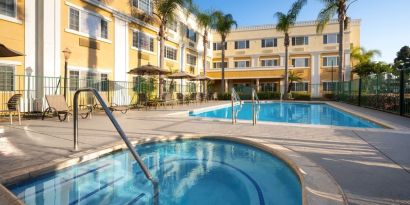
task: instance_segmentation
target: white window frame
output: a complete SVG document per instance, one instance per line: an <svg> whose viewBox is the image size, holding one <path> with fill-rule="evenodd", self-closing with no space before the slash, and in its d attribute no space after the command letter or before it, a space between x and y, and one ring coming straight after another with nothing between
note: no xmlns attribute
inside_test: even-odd
<svg viewBox="0 0 410 205"><path fill-rule="evenodd" d="M188 53L186 55L186 63L187 65L196 66L197 64L198 58L196 57L198 56ZM195 57L190 60L195 59L195 64L192 64L189 59L191 58L189 57Z"/></svg>
<svg viewBox="0 0 410 205"><path fill-rule="evenodd" d="M142 0L132 0L132 6L146 13L151 14L152 14L153 9L152 0L147 0L148 2L148 11L141 9L140 5L140 1ZM135 5L135 2L137 2L137 5Z"/></svg>
<svg viewBox="0 0 410 205"><path fill-rule="evenodd" d="M0 19L15 23L22 24L22 21L18 19L18 9L17 0L14 0L14 16L10 16L2 14L0 14Z"/></svg>
<svg viewBox="0 0 410 205"><path fill-rule="evenodd" d="M246 68L250 68L251 66L251 61L249 60L238 60L234 61L234 68L240 68L238 69ZM243 66L239 66L239 63L245 63L245 64L244 68Z"/></svg>
<svg viewBox="0 0 410 205"><path fill-rule="evenodd" d="M12 79L13 77L12 82L13 80L12 85L13 86L11 90L0 89L0 92L12 92L16 90L16 77L15 79L16 73L16 65L10 64L6 64L0 63L0 66L9 67L13 68L12 69Z"/></svg>
<svg viewBox="0 0 410 205"><path fill-rule="evenodd" d="M294 36L296 37L292 37L291 40L291 45L294 46L304 46L309 45L309 36ZM298 38L304 38L303 40L303 44L299 44L295 43L298 41L296 39ZM292 40L295 39L295 41Z"/></svg>
<svg viewBox="0 0 410 205"><path fill-rule="evenodd" d="M221 69L222 67L222 61L216 61L218 62L213 62L213 68L216 69ZM228 62L224 61L226 62L224 62L226 66L224 67L227 68L228 66ZM216 66L217 65L219 66Z"/></svg>
<svg viewBox="0 0 410 205"><path fill-rule="evenodd" d="M67 21L68 19L67 28L64 30L67 32L93 39L101 41L108 43L112 43L112 41L108 39L110 38L109 33L109 26L112 21L110 18L104 16L94 12L87 10L66 1L66 5L68 5L68 16ZM100 31L99 36L91 36L90 34L82 32L81 20L83 11L89 15L92 15L96 17L100 18L100 28L102 28L101 26L101 22L102 20L106 22L107 28L107 38L103 38L101 34L102 29L100 29ZM78 24L79 29L78 31L70 28L70 10L73 9L79 11L79 26Z"/></svg>
<svg viewBox="0 0 410 205"><path fill-rule="evenodd" d="M213 45L213 49L214 51L218 51L222 50L223 46L222 47L222 42L214 42ZM225 50L227 50L227 42L225 42Z"/></svg>
<svg viewBox="0 0 410 205"><path fill-rule="evenodd" d="M333 84L332 83L331 81L322 81L322 91L327 92L333 91L332 86L329 86ZM324 88L326 87L326 89ZM330 87L330 91L329 89ZM326 83L326 86L325 85Z"/></svg>
<svg viewBox="0 0 410 205"><path fill-rule="evenodd" d="M291 58L291 65L295 68L309 68L310 66L310 58L308 57L293 57L295 58ZM296 59L304 59L305 63L307 58L308 59L307 61L307 65L303 66L298 66L294 65L296 64ZM295 63L293 63L293 60L295 60Z"/></svg>
<svg viewBox="0 0 410 205"><path fill-rule="evenodd" d="M293 84L291 92L309 92L309 81L302 81L298 82L292 82ZM295 89L298 87L296 86L297 84L307 84L306 88L305 85L303 86L303 90L302 91ZM304 89L307 88L306 90Z"/></svg>
<svg viewBox="0 0 410 205"><path fill-rule="evenodd" d="M164 55L165 53L164 57L165 59L173 61L177 61L178 57L178 52L177 48L176 48L172 46L165 45L164 50ZM167 49L171 49L175 51L175 59L169 58L167 56Z"/></svg>
<svg viewBox="0 0 410 205"><path fill-rule="evenodd" d="M324 34L323 37L323 44L327 45L328 44L338 44L339 40L340 40L339 38L339 34L335 33L331 33L327 34ZM327 37L331 35L335 35L336 37L336 42L333 42L329 43L329 37ZM326 43L325 40L325 35L326 37Z"/></svg>
<svg viewBox="0 0 410 205"><path fill-rule="evenodd" d="M270 58L268 59L261 59L260 62L260 66L263 67L276 67L280 66L280 60L277 58ZM276 65L272 65L273 66L267 65L266 66L266 62L265 63L265 64L264 66L262 62L264 61L273 61L271 62L274 64L275 64L274 62L276 61L277 62Z"/></svg>
<svg viewBox="0 0 410 205"><path fill-rule="evenodd" d="M155 45L156 45L155 41L155 37L152 35L148 33L143 32L139 30L133 30L132 35L132 42L131 40L132 45L132 49L140 51L143 51L148 53L155 54L154 51L155 53ZM153 39L153 51L148 50L144 48L141 48L139 40L138 43L137 41L138 47L135 47L134 44L134 33L137 33L138 37L138 39L142 38L140 36L141 33L147 36L151 39Z"/></svg>
<svg viewBox="0 0 410 205"><path fill-rule="evenodd" d="M188 27L186 27L185 36L188 40L194 43L197 43L198 41L198 34L195 30ZM195 35L195 41L191 39L189 34L190 32L191 30Z"/></svg>
<svg viewBox="0 0 410 205"><path fill-rule="evenodd" d="M322 59L322 67L329 68L331 68L332 67L331 62L333 61L329 61L329 58L336 58L335 62L334 60L333 68L338 67L339 60L338 58L340 57L336 56L323 56ZM326 65L325 63L326 61Z"/></svg>
<svg viewBox="0 0 410 205"><path fill-rule="evenodd" d="M261 47L264 48L270 48L277 47L277 38L265 38L261 40ZM272 46L267 46L266 43L267 45L266 41L268 40L268 41L272 40L273 42L272 41Z"/></svg>
<svg viewBox="0 0 410 205"><path fill-rule="evenodd" d="M235 43L235 50L249 49L250 48L250 44L249 40L237 40L233 43ZM242 43L244 43L244 47L242 47L238 46Z"/></svg>

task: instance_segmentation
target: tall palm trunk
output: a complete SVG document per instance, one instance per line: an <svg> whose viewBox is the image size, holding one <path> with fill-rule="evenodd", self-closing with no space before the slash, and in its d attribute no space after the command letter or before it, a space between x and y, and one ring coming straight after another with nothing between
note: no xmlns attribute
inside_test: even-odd
<svg viewBox="0 0 410 205"><path fill-rule="evenodd" d="M288 98L288 62L289 64L288 57L288 48L290 43L289 34L287 33L285 33L285 38L284 42L285 50L285 65L284 86L284 99L287 100Z"/></svg>
<svg viewBox="0 0 410 205"><path fill-rule="evenodd" d="M208 33L206 29L205 29L204 33L203 46L204 51L203 54L203 71L205 77L206 75L206 65L207 53L208 37ZM204 91L204 94L208 93L207 92L207 88L206 81L205 79L203 82L204 89L203 87Z"/></svg>
<svg viewBox="0 0 410 205"><path fill-rule="evenodd" d="M339 42L339 53L338 72L338 80L339 82L343 82L343 78L344 58L344 35L345 25L346 11L345 13L346 6L346 2L343 0L341 0L338 9L339 9L338 13L339 29L339 36L340 38L338 44Z"/></svg>
<svg viewBox="0 0 410 205"><path fill-rule="evenodd" d="M221 93L226 93L225 84L225 42L226 44L225 39L225 37L222 37L222 51L221 55L222 59L221 72Z"/></svg>
<svg viewBox="0 0 410 205"><path fill-rule="evenodd" d="M161 24L160 27L159 35L160 47L159 46L160 52L159 67L162 69L164 69L164 64L165 46L165 24ZM159 77L159 97L161 98L163 94L163 86L162 79L163 81L161 74Z"/></svg>

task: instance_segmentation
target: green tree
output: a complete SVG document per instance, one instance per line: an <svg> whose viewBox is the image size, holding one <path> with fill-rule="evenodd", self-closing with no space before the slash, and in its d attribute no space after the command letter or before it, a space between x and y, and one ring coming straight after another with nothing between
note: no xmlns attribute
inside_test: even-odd
<svg viewBox="0 0 410 205"><path fill-rule="evenodd" d="M213 16L211 12L197 12L196 15L197 20L199 27L201 27L202 28L204 33L203 34L203 70L205 76L206 74L206 63L208 46L209 42L208 37L209 39L209 29L211 28L213 21Z"/></svg>
<svg viewBox="0 0 410 205"><path fill-rule="evenodd" d="M276 27L277 30L283 32L285 35L284 43L285 49L285 75L284 77L285 81L284 85L285 84L284 88L287 89L288 85L288 55L288 48L290 44L290 39L289 32L291 27L296 23L297 17L301 10L304 5L306 4L307 0L299 0L294 3L293 4L290 10L285 14L281 12L278 12L274 15L278 20ZM284 99L288 99L288 92L286 89L284 92Z"/></svg>
<svg viewBox="0 0 410 205"><path fill-rule="evenodd" d="M353 72L360 76L361 78L366 77L372 74L376 74L389 73L393 71L393 69L391 65L383 62L373 62L367 61L369 62L363 62L356 65L354 70L351 72Z"/></svg>
<svg viewBox="0 0 410 205"><path fill-rule="evenodd" d="M318 22L317 27L317 33L322 33L325 27L332 18L336 15L338 16L339 28L339 34L338 38L339 44L339 52L338 73L338 77L339 81L343 81L344 55L344 32L348 27L350 19L347 15L347 11L352 4L358 0L319 0L324 3L324 7L319 13L317 19Z"/></svg>
<svg viewBox="0 0 410 205"><path fill-rule="evenodd" d="M395 68L400 69L406 69L410 70L410 47L408 46L404 46L400 49L401 50L397 52L397 56L394 60L394 62Z"/></svg>
<svg viewBox="0 0 410 205"><path fill-rule="evenodd" d="M367 50L363 47L354 47L351 52L351 58L352 60L356 60L358 63L371 62L374 57L379 56L379 57L381 56L381 52L380 51L375 49L369 50Z"/></svg>
<svg viewBox="0 0 410 205"><path fill-rule="evenodd" d="M233 28L233 27L237 28L237 22L236 22L231 14L225 14L221 11L216 11L212 14L214 17L214 21L212 25L212 28L216 30L216 32L220 35L221 39L222 52L221 55L222 60L221 77L221 92L224 93L226 92L225 83L225 55L226 39L229 34Z"/></svg>
<svg viewBox="0 0 410 205"><path fill-rule="evenodd" d="M293 71L290 71L289 74L289 84L288 88L287 93L291 93L289 92L291 91L293 86L293 82L300 82L302 81L302 77L297 73Z"/></svg>

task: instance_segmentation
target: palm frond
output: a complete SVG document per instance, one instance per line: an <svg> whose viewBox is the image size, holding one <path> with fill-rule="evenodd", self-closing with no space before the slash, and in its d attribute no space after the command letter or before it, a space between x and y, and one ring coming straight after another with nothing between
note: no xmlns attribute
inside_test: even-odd
<svg viewBox="0 0 410 205"><path fill-rule="evenodd" d="M336 15L338 10L338 3L331 0L325 0L323 1L328 1L331 3L326 3L325 8L322 9L319 13L317 19L317 25L316 32L318 33L322 33L325 27L332 18Z"/></svg>

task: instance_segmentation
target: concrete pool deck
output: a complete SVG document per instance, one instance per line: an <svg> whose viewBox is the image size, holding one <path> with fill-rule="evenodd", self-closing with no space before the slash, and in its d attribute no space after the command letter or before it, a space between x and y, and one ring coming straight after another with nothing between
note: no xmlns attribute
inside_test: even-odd
<svg viewBox="0 0 410 205"><path fill-rule="evenodd" d="M238 137L246 139L253 139L266 144L280 145L318 164L330 174L340 186L347 197L349 204L410 204L410 119L386 113L345 104L332 102L331 104L340 108L348 110L363 117L374 119L381 123L394 126L394 129L355 129L331 127L274 125L261 123L255 126L249 123L240 123L233 125L227 122L194 118L182 114L176 115L168 115L177 112L185 112L194 108L186 106L171 110L132 111L124 115L116 112L116 117L130 138L134 140L164 136L189 135L200 135ZM39 120L33 120L23 121L23 126L10 126L3 123L3 130L0 126L0 180L6 178L14 172L35 165L67 160L72 153L72 122L59 122L55 119ZM80 120L80 129L79 133L80 147L83 151L114 143L122 143L105 115L96 114L91 120ZM202 104L194 107L205 107L211 104ZM316 193L328 197L333 197L324 193ZM224 102L212 104L217 105Z"/></svg>

